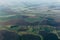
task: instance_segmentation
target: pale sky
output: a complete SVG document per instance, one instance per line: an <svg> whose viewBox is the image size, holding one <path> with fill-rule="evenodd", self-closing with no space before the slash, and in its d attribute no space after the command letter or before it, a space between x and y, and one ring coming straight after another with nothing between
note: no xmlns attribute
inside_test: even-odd
<svg viewBox="0 0 60 40"><path fill-rule="evenodd" d="M8 3L8 5L18 3L25 2L36 3L45 3L56 2L60 2L60 0L0 0L0 5L5 4L3 5L7 5Z"/></svg>
<svg viewBox="0 0 60 40"><path fill-rule="evenodd" d="M30 11L29 8L25 8L24 6L26 6L22 4L24 2L28 4L28 3L33 3L33 4L40 4L40 3L55 3L55 2L59 2L60 3L60 0L0 0L0 7L1 5L4 5L4 7L7 6L6 8L7 8L7 9L10 8L11 10L15 12L20 12L21 10L24 11L24 10L29 10L29 11L26 12L28 12ZM32 11L35 13L35 11L33 10ZM16 5L18 5L17 7L15 7ZM14 6L14 7L10 7L10 6ZM38 10L37 10L38 13ZM2 13L5 14L5 13ZM7 8L7 7L9 7ZM0 13L0 14L2 14ZM29 15L31 14L31 13ZM20 4L21 4L21 5ZM8 5L8 6L7 6ZM15 5L15 6L14 5ZM20 6L19 6L20 5ZM21 6L22 6L22 7ZM40 12L40 11L39 12ZM34 15L34 14L33 15Z"/></svg>

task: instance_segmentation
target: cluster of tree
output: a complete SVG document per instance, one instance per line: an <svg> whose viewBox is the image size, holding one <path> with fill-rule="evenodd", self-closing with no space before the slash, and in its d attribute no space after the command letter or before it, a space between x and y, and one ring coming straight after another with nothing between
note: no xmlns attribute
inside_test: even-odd
<svg viewBox="0 0 60 40"><path fill-rule="evenodd" d="M17 33L8 31L6 30L0 30L0 40L21 40L20 34L19 36Z"/></svg>
<svg viewBox="0 0 60 40"><path fill-rule="evenodd" d="M42 38L41 37L37 35L29 34L18 35L17 33L5 30L0 30L0 40L41 40ZM40 31L39 34L42 35L43 39L44 40L59 40L57 36L56 35L52 33L48 33L44 31Z"/></svg>
<svg viewBox="0 0 60 40"><path fill-rule="evenodd" d="M5 30L0 30L0 40L40 40L42 39L38 36L30 34L25 34L21 36L14 32L12 32Z"/></svg>
<svg viewBox="0 0 60 40"><path fill-rule="evenodd" d="M44 31L40 31L39 34L43 36L43 40L59 40L57 35L53 33L51 33Z"/></svg>

